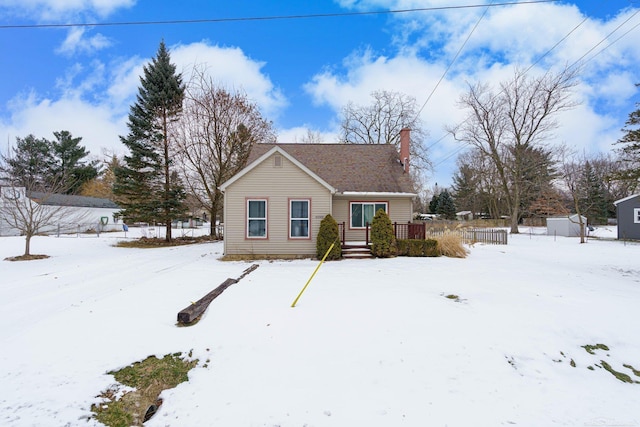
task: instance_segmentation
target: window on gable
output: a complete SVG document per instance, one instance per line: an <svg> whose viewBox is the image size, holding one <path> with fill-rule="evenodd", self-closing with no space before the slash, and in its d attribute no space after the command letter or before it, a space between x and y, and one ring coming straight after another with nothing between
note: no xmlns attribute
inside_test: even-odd
<svg viewBox="0 0 640 427"><path fill-rule="evenodd" d="M259 200L247 200L247 238L266 238L267 222L267 201L263 199Z"/></svg>
<svg viewBox="0 0 640 427"><path fill-rule="evenodd" d="M351 228L364 228L368 224L370 225L376 212L380 209L383 209L385 213L388 213L388 204L385 202L370 203L354 202L350 202L351 209L350 210L351 216L350 220Z"/></svg>
<svg viewBox="0 0 640 427"><path fill-rule="evenodd" d="M640 223L640 208L634 208L634 214L633 219L634 217L634 223Z"/></svg>
<svg viewBox="0 0 640 427"><path fill-rule="evenodd" d="M309 200L290 200L290 238L309 238L309 226L310 222L309 215Z"/></svg>

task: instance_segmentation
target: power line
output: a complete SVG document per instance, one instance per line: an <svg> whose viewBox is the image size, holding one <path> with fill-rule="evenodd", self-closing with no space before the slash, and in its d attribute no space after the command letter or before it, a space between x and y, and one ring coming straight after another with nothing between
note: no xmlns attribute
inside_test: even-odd
<svg viewBox="0 0 640 427"><path fill-rule="evenodd" d="M583 55L577 60L567 67L568 69L576 67L581 61L583 61L579 66L583 66L610 47L629 33L638 27L640 23L637 24L585 61L584 58L592 52L627 23L640 12L640 9L620 24L601 40L592 47ZM524 72L525 74L550 53L564 41L589 19L586 16L584 19L552 47L534 61ZM447 160L467 147L468 143L448 154L433 165L435 167L443 163ZM427 148L431 148L441 142L449 134L445 134Z"/></svg>
<svg viewBox="0 0 640 427"><path fill-rule="evenodd" d="M447 74L459 56L469 40L487 13L492 4L491 2L486 8L483 13L478 20L459 49L454 57L449 64L440 78L416 115L416 119L419 116Z"/></svg>
<svg viewBox="0 0 640 427"><path fill-rule="evenodd" d="M572 68L576 66L588 55L593 51L601 44L603 43L623 26L639 13L640 13L640 8L628 18L620 24L599 42L590 49L583 55L577 60L568 67ZM582 63L582 65L591 60L625 36L630 32L640 25L640 24L637 24L618 38L612 42L590 58Z"/></svg>
<svg viewBox="0 0 640 427"><path fill-rule="evenodd" d="M218 18L176 20L142 21L132 21L92 23L44 24L0 25L0 29L23 29L46 28L93 27L124 26L189 24L266 21L328 18L379 15L402 14L407 13L479 8L530 4L551 3L561 1L559 0L530 0L512 2L494 3L488 6L484 4L433 7L401 9L381 11L349 12L326 13L316 14L282 15L255 17Z"/></svg>

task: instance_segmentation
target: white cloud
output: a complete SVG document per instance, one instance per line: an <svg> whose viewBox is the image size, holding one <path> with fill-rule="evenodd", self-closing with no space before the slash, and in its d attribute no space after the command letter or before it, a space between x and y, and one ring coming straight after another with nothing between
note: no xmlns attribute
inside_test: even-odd
<svg viewBox="0 0 640 427"><path fill-rule="evenodd" d="M136 2L136 0L0 0L0 9L5 11L6 14L21 16L28 16L37 20L46 21L75 17L86 14L97 15L101 17L107 16L119 9L132 7Z"/></svg>
<svg viewBox="0 0 640 427"><path fill-rule="evenodd" d="M262 70L265 63L251 59L239 48L226 48L209 44L205 41L186 45L173 46L170 51L171 59L184 74L185 82L189 79L194 66L206 65L208 75L219 85L230 90L240 90L246 93L249 99L257 104L267 117L276 117L282 109L286 106L287 102L280 90Z"/></svg>
<svg viewBox="0 0 640 427"><path fill-rule="evenodd" d="M135 100L144 66L151 58L123 58L108 64L96 60L85 64L77 62L67 69L65 75L59 77L56 84L57 96L39 94L34 92L16 95L7 107L10 116L0 123L0 135L13 143L15 138L33 134L38 137L53 138L53 131L68 130L75 136L83 137L82 143L95 155L100 155L103 149L120 153L125 150L118 137L127 133L126 123L131 103ZM276 115L286 104L285 98L266 75L261 71L264 64L247 57L239 48L223 48L202 43L179 45L170 50L172 60L179 70L191 71L194 64L209 64L209 75L224 88L244 90L248 97L259 105L268 118Z"/></svg>
<svg viewBox="0 0 640 427"><path fill-rule="evenodd" d="M123 151L118 136L126 132L125 117L111 110L108 105L94 105L73 96L56 99L38 98L37 94L32 93L14 98L10 106L12 114L8 123L0 123L0 135L7 135L13 145L16 137L24 137L29 134L53 140L53 131L67 130L77 137L82 137L82 144L95 156L100 156L103 149L113 150L120 153Z"/></svg>
<svg viewBox="0 0 640 427"><path fill-rule="evenodd" d="M467 89L467 83L485 82L494 86L513 77L514 67L525 69L544 54L550 51L529 73L533 75L574 63L584 55L588 61L580 70L581 83L574 98L581 103L578 107L557 117L560 124L552 143L566 143L585 152L609 151L620 135L620 109L628 108L637 90L633 83L640 81L640 74L635 66L640 60L640 47L631 32L610 46L612 42L639 23L640 17L634 17L611 37L606 37L634 14L634 10L624 10L608 21L588 19L569 35L586 17L576 6L563 3L492 8L469 39L460 56L425 107L421 116L432 137L427 142L436 167L435 180L443 181L441 170L445 168L450 179L460 145L444 135L443 126L459 123L464 113L457 108L456 102ZM396 15L394 35L397 49L396 55L381 56L372 51L356 52L344 61L341 69L329 69L315 75L305 87L316 103L330 106L337 113L349 101L366 104L370 92L379 89L394 90L415 96L420 105L425 100L478 21L483 9L404 15ZM442 1L392 0L338 0L342 6L361 10L424 7L443 5ZM552 47L567 36L556 48Z"/></svg>
<svg viewBox="0 0 640 427"><path fill-rule="evenodd" d="M278 143L297 143L308 142L307 140L310 132L312 133L314 138L318 137L318 141L314 141L312 142L331 143L336 143L338 140L338 135L337 131L322 131L314 128L310 125L305 125L287 129L278 129Z"/></svg>
<svg viewBox="0 0 640 427"><path fill-rule="evenodd" d="M106 37L101 34L96 34L91 37L85 37L86 29L84 28L75 27L69 30L66 38L61 45L56 51L58 53L70 56L79 53L91 53L105 48L111 46L111 41Z"/></svg>

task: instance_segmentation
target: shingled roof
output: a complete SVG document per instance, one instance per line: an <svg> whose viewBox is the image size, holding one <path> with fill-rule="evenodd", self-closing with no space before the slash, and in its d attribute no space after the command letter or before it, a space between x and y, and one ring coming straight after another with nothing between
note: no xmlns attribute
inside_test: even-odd
<svg viewBox="0 0 640 427"><path fill-rule="evenodd" d="M28 193L28 197L43 205L60 206L77 207L100 208L119 209L119 205L108 199L84 196L73 195L55 194L32 191Z"/></svg>
<svg viewBox="0 0 640 427"><path fill-rule="evenodd" d="M398 193L411 194L415 193L409 174L405 173L395 146L387 144L374 145L370 144L257 144L253 146L248 161L248 166L270 150L277 146L290 155L339 192L380 193Z"/></svg>

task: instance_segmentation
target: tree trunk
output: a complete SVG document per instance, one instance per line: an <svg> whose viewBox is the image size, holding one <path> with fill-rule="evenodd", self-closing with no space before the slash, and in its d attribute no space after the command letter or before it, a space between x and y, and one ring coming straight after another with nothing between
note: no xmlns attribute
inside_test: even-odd
<svg viewBox="0 0 640 427"><path fill-rule="evenodd" d="M30 241L32 236L30 234L26 234L25 239L25 251L24 255L27 256L31 255L30 254Z"/></svg>
<svg viewBox="0 0 640 427"><path fill-rule="evenodd" d="M510 225L511 227L510 233L513 234L519 234L518 223L519 211L519 207L516 205L513 209L511 215Z"/></svg>

